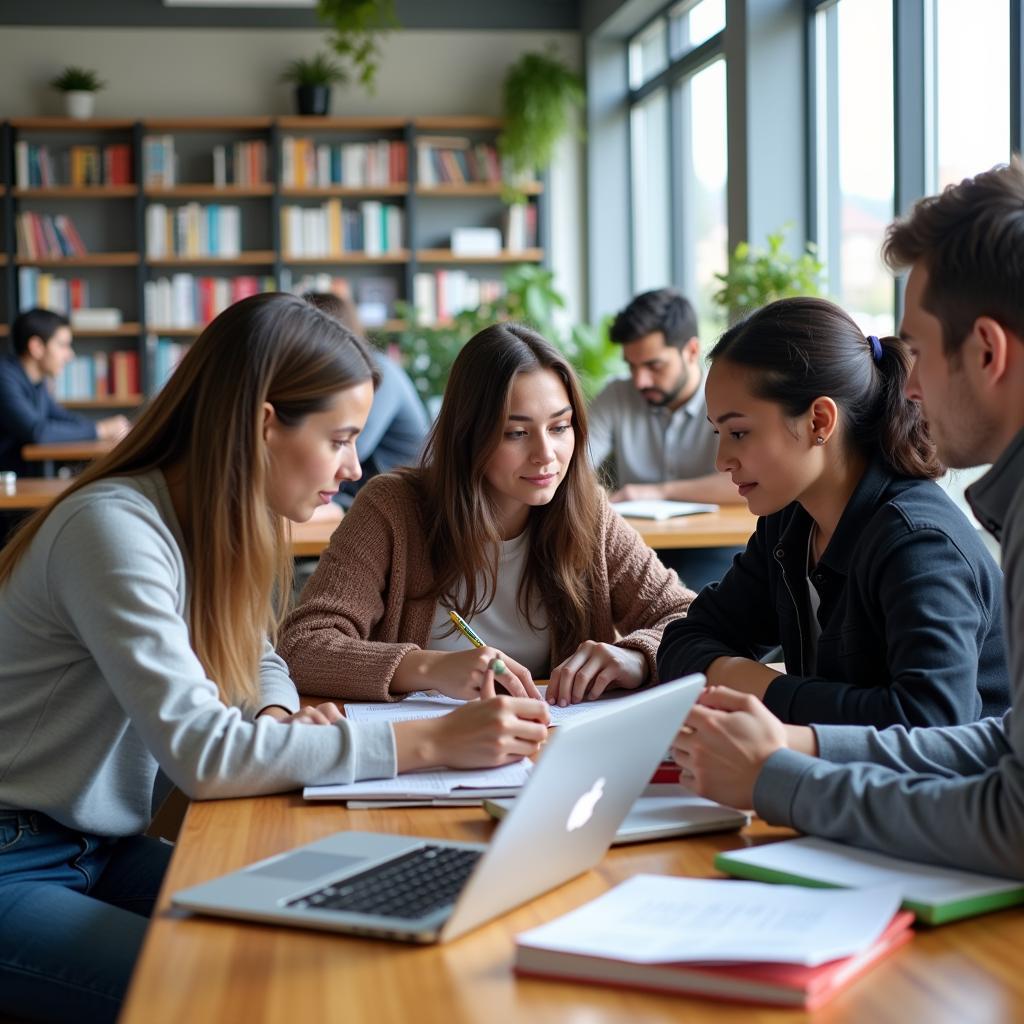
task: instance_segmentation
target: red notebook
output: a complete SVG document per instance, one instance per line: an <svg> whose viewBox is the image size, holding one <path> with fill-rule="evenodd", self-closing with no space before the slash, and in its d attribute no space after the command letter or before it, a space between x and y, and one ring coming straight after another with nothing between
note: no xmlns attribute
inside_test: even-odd
<svg viewBox="0 0 1024 1024"><path fill-rule="evenodd" d="M691 963L641 964L612 959L548 950L517 944L515 966L516 974L554 979L566 979L617 987L634 987L652 991L692 995L723 1000L794 1007L812 1010L818 1008L880 961L912 938L913 913L900 911L876 943L859 954L812 967L788 964L762 963L707 965Z"/></svg>

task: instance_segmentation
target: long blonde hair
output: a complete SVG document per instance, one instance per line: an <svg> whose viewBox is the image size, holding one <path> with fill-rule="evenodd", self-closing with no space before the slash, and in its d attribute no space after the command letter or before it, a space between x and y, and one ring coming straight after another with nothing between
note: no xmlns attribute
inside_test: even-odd
<svg viewBox="0 0 1024 1024"><path fill-rule="evenodd" d="M112 452L86 469L58 499L26 521L0 553L0 587L6 584L49 513L62 500L97 480L182 466L188 506L183 528L190 583L189 624L191 646L227 704L251 704L259 693L258 665L264 636L274 636L291 589L291 560L282 518L267 506L268 457L262 436L263 405L269 403L284 426L297 426L306 415L325 409L338 392L377 377L366 347L336 320L294 296L272 293L246 298L219 314L194 342L170 380L144 411L136 425Z"/></svg>
<svg viewBox="0 0 1024 1024"><path fill-rule="evenodd" d="M421 467L398 471L416 487L422 499L426 542L435 576L425 597L460 605L467 619L492 604L497 584L497 555L502 537L496 509L484 483L486 466L499 445L510 408L512 386L517 375L543 369L556 373L565 387L572 410L575 450L564 479L550 503L529 509L529 552L517 599L521 611L531 626L529 607L534 596L542 603L559 646L574 647L590 636L601 514L600 488L587 456L588 432L585 404L575 373L565 358L537 332L516 323L497 323L482 330L463 346L452 367L439 415L428 438ZM478 588L478 573L484 574L483 586Z"/></svg>

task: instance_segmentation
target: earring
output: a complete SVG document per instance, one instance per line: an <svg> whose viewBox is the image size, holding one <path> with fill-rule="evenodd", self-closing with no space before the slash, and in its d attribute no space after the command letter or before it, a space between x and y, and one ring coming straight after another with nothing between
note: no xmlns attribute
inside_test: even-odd
<svg viewBox="0 0 1024 1024"><path fill-rule="evenodd" d="M817 435L815 439L815 444L818 446L823 446L825 443L825 439L822 435Z"/></svg>

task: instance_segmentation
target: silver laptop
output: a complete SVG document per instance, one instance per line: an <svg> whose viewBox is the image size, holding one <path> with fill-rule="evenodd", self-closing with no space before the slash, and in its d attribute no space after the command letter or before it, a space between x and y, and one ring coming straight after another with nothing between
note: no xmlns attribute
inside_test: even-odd
<svg viewBox="0 0 1024 1024"><path fill-rule="evenodd" d="M693 675L609 702L607 708L559 725L518 799L487 845L359 831L340 832L173 895L174 905L207 914L424 943L450 940L590 869L599 862L704 686L704 676Z"/></svg>

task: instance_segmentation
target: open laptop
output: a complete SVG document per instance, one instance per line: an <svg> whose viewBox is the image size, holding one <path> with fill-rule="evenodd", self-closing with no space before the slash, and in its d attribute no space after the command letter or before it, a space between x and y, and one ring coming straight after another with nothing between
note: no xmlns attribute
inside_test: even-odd
<svg viewBox="0 0 1024 1024"><path fill-rule="evenodd" d="M703 688L704 676L693 675L609 702L605 712L586 715L558 727L517 800L488 845L359 831L340 832L173 895L175 906L208 914L424 943L448 941L590 869L602 856Z"/></svg>

